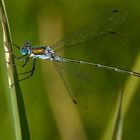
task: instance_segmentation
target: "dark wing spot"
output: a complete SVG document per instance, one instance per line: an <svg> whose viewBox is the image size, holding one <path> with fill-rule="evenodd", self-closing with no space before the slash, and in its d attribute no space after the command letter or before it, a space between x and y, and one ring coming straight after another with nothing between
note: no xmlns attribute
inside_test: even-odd
<svg viewBox="0 0 140 140"><path fill-rule="evenodd" d="M77 105L77 101L75 99L71 100L73 101L73 103Z"/></svg>
<svg viewBox="0 0 140 140"><path fill-rule="evenodd" d="M115 13L119 11L118 9L113 9L112 12Z"/></svg>
<svg viewBox="0 0 140 140"><path fill-rule="evenodd" d="M111 31L110 34L117 34L117 32L113 31Z"/></svg>

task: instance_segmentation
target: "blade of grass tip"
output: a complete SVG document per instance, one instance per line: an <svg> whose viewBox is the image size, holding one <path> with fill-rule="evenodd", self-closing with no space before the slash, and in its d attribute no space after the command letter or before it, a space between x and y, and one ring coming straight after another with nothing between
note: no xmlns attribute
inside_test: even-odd
<svg viewBox="0 0 140 140"><path fill-rule="evenodd" d="M113 140L121 140L122 138L122 126L123 122L122 115L122 101L123 95L123 91L122 89L119 95L118 101L117 102L117 106L116 114L115 117L116 115L115 119L113 132L112 139Z"/></svg>
<svg viewBox="0 0 140 140"><path fill-rule="evenodd" d="M5 80L8 83L9 87L6 85L5 86L7 90L7 94L9 99L9 104L11 111L15 134L16 140L30 140L30 135L27 120L26 115L23 98L22 95L18 80L16 66L12 64L14 64L14 60L11 54L12 50L11 44L12 44L9 25L7 16L5 7L4 0L0 0L0 20L2 25L3 35L3 43L4 47L3 49L5 56L6 63L3 63L3 70L4 68L6 69L5 76ZM11 86L14 82L14 86L11 87ZM8 78L8 82L7 80Z"/></svg>

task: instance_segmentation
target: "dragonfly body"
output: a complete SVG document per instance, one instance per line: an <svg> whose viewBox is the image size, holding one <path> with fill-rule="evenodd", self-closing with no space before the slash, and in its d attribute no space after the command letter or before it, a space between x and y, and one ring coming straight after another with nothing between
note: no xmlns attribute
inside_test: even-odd
<svg viewBox="0 0 140 140"><path fill-rule="evenodd" d="M53 49L48 46L44 46L32 47L30 43L28 42L26 42L22 48L20 50L21 54L24 56L28 55L27 59L28 57L32 57L34 59L38 58L41 59L46 59L48 60L60 62L65 61L63 58L64 57L57 56L54 51Z"/></svg>
<svg viewBox="0 0 140 140"><path fill-rule="evenodd" d="M25 55L26 56L28 57L25 59L25 63L24 66L28 61L30 56L31 57L33 58L33 68L31 72L30 70L31 74L31 77L35 69L35 62L36 58L43 59L45 59L56 62L67 62L78 63L82 64L89 65L100 68L105 69L112 70L120 73L124 73L135 76L140 77L140 73L135 72L123 69L118 68L113 66L108 66L96 63L84 61L75 59L71 59L59 56L56 55L54 50L48 46L44 46L32 47L32 45L28 42L26 42L22 48L21 47L20 51L24 58Z"/></svg>

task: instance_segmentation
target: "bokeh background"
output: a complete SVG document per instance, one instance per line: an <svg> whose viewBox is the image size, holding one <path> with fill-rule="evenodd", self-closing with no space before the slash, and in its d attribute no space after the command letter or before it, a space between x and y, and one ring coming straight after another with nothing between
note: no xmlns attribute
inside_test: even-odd
<svg viewBox="0 0 140 140"><path fill-rule="evenodd" d="M78 106L74 105L64 85L62 80L55 69L52 63L42 60L37 60L36 70L33 77L25 81L21 82L21 87L25 105L31 135L31 139L36 140L44 140L48 139L55 140L93 140L106 139L106 135L110 133L108 130L113 115L115 111L119 92L123 90L125 92L123 105L124 107L123 140L140 139L140 120L139 122L140 112L139 108L140 104L140 96L139 79L130 77L116 72L104 71L98 69L88 70L87 65L84 70L78 66L74 69L82 70L86 77L86 70L92 80L89 83L85 82L88 90L88 93L85 89L85 95L79 95L82 93L83 87L78 85L80 91L76 91L78 96L82 99L81 105ZM107 13L112 10L117 8L125 10L127 13L125 22L118 26L118 28L114 30L120 34L111 40L108 40L100 38L95 41L86 44L85 53L79 49L75 52L71 46L71 53L66 49L62 49L61 53L73 58L78 56L83 60L95 61L96 59L103 64L112 65L140 72L139 59L140 61L139 54L140 42L139 44L140 32L140 2L137 0L130 1L130 0L117 1L109 0L104 1L98 0L73 0L69 1L59 0L25 0L21 1L15 0L5 0L5 3L9 20L13 42L20 46L24 45L25 40L31 42L33 46L43 45L47 45L55 43L82 26L93 21L99 21L106 17ZM0 67L0 139L13 140L15 139L14 128L10 114L10 106L3 80L5 73ZM22 62L15 61L19 72L28 71L31 67L31 62L24 68L20 67ZM19 55L18 49L14 48L14 52ZM2 47L2 32L0 34L1 45ZM0 63L4 63L6 62L0 58ZM91 49L94 45L95 49L95 52ZM81 84L78 80L76 84ZM105 48L110 46L114 46L110 48ZM86 107L81 107L86 105Z"/></svg>

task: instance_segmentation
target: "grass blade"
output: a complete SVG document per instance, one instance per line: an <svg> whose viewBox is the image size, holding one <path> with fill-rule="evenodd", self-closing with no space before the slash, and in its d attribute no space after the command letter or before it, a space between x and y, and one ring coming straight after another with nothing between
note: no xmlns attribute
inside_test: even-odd
<svg viewBox="0 0 140 140"><path fill-rule="evenodd" d="M116 118L114 124L114 128L113 133L112 140L121 140L122 138L122 126L123 122L122 115L122 105L123 91L121 91L119 95L117 106L116 114Z"/></svg>
<svg viewBox="0 0 140 140"><path fill-rule="evenodd" d="M6 63L3 63L1 67L5 70L5 78L4 80L6 81L5 88L7 92L8 96L6 96L10 99L9 102L9 107L11 110L11 114L14 127L15 134L16 140L30 140L29 128L28 127L26 115L23 98L22 95L18 80L16 66L12 64L14 64L14 60L11 54L12 54L12 44L10 30L7 16L5 7L4 0L0 0L0 20L2 25L3 35L3 44L4 48L2 48L4 53L4 57L3 60L6 60ZM14 86L12 88L11 86L14 82Z"/></svg>

